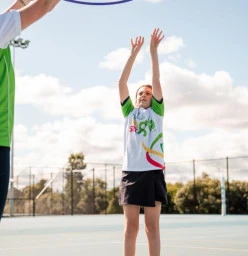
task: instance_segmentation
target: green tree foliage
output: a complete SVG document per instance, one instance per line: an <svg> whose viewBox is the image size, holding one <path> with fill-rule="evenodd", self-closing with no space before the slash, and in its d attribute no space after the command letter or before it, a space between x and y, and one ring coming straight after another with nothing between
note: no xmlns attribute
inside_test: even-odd
<svg viewBox="0 0 248 256"><path fill-rule="evenodd" d="M211 179L206 173L202 173L202 177L197 178L195 184L195 188L193 181L190 181L178 191L175 197L175 203L180 213L188 213L186 214L195 213L207 214L209 213L214 214L220 213L221 209L221 194L220 181L217 179Z"/></svg>
<svg viewBox="0 0 248 256"><path fill-rule="evenodd" d="M28 199L29 198L33 198L37 196L42 190L45 186L47 182L47 180L45 179L41 179L39 182L33 185L24 187L23 191L22 189L23 197ZM49 193L51 192L51 188L48 187L44 192L45 193Z"/></svg>
<svg viewBox="0 0 248 256"><path fill-rule="evenodd" d="M87 165L84 161L84 157L85 158L83 153L81 152L79 153L71 154L68 159L68 166L67 170L70 171L71 169L74 170L81 170L85 169Z"/></svg>
<svg viewBox="0 0 248 256"><path fill-rule="evenodd" d="M14 196L15 200L14 202L15 210L15 214L22 214L24 211L24 205L25 201L23 196L23 192L22 191L15 188L14 189ZM10 204L9 200L7 200L5 206L4 211L5 213L9 213L10 211L10 207L9 202ZM10 196L8 193L8 198L10 198ZM19 197L19 201L18 199Z"/></svg>
<svg viewBox="0 0 248 256"><path fill-rule="evenodd" d="M82 214L91 214L94 212L93 197L93 186L92 179L88 178L86 180L85 178L82 189L80 193L80 200L77 206L78 206L81 211Z"/></svg>
<svg viewBox="0 0 248 256"><path fill-rule="evenodd" d="M183 187L183 185L182 183L178 183L172 184L173 183L169 183L166 185L167 189L167 204L163 205L162 208L161 212L164 213L174 214L175 213L179 213L179 209L178 211L177 206L174 201L175 201L175 198L177 191Z"/></svg>
<svg viewBox="0 0 248 256"><path fill-rule="evenodd" d="M180 213L186 213L215 214L221 214L221 183L219 179L211 179L206 173L202 173L202 177L196 179L196 185L195 189L192 181L190 181L178 191L175 197L175 203ZM248 214L248 183L243 181L232 181L229 186L229 191L227 191L227 185L226 187L227 209L227 213L238 214ZM196 199L194 196L194 192L196 192Z"/></svg>
<svg viewBox="0 0 248 256"><path fill-rule="evenodd" d="M93 214L106 213L108 205L108 203L106 195L106 182L99 178L94 179L94 189L93 186L93 179L87 178L84 182L81 193L80 194L80 201L78 204L78 209L79 207L81 213L89 214Z"/></svg>
<svg viewBox="0 0 248 256"><path fill-rule="evenodd" d="M32 187L31 192L32 190L32 194L34 198L43 190L46 185L47 181L46 179L41 179L40 181L33 186ZM51 193L51 189L49 186L44 192L43 194L47 193Z"/></svg>
<svg viewBox="0 0 248 256"><path fill-rule="evenodd" d="M95 182L94 183L95 187L94 191L95 197L95 212L93 213L107 213L108 203L107 199L106 182L99 178L96 178Z"/></svg>
<svg viewBox="0 0 248 256"><path fill-rule="evenodd" d="M192 213L209 214L220 214L221 210L221 185L219 179L211 178L205 172L195 180L195 188L192 180L185 184L179 183L174 184L170 183L167 184L168 198L168 204L162 207L162 213L183 213L188 214ZM73 172L73 200L74 198L73 210L75 214L119 214L123 212L122 206L120 206L118 200L119 190L118 186L107 191L105 181L99 178L92 178L83 179L83 176L81 172ZM35 203L36 209L36 214L71 214L71 173L72 169L69 164L66 174L66 180L65 191L53 191L49 186ZM248 214L248 182L240 181L233 181L229 183L229 190L226 185L227 213L234 214ZM32 215L34 207L32 199L36 197L45 186L48 181L42 178L40 181L36 183L19 190L15 188L14 194L16 198L20 198L19 200L15 200L14 205L15 214L21 214ZM85 167L84 162L79 165L74 165L72 160L72 168ZM9 213L9 203L7 202L5 209L5 213ZM85 158L80 156L82 162ZM77 163L79 159L75 158Z"/></svg>
<svg viewBox="0 0 248 256"><path fill-rule="evenodd" d="M82 189L83 183L83 175L81 171L81 170L85 169L87 165L84 161L84 154L80 152L81 153L71 154L68 159L68 167L66 168L65 177L66 181L65 190L65 197L64 195L65 203L65 211L68 215L69 212L78 213L80 213L80 209L78 209L77 205L79 204L80 198L80 193Z"/></svg>
<svg viewBox="0 0 248 256"><path fill-rule="evenodd" d="M119 205L119 189L120 188L116 187L112 189L108 192L108 199L109 205L108 203L107 213L110 214L119 214L123 213L123 209L122 206Z"/></svg>
<svg viewBox="0 0 248 256"><path fill-rule="evenodd" d="M246 182L238 181L234 181L230 183L229 193L226 195L229 197L228 204L228 213L235 214L247 214L248 212L248 183Z"/></svg>
<svg viewBox="0 0 248 256"><path fill-rule="evenodd" d="M36 203L35 212L37 215L48 214L56 214L58 215L63 214L63 203L61 193L55 192L51 193L46 193L42 194L38 200L36 200Z"/></svg>

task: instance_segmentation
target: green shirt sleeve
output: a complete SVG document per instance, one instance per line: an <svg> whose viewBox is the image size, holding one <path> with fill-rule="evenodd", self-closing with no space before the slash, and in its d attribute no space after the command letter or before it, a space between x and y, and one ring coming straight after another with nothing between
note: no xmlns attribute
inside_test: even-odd
<svg viewBox="0 0 248 256"><path fill-rule="evenodd" d="M151 106L152 110L158 115L160 116L164 116L164 102L162 98L161 101L158 102L154 97L152 97L152 101Z"/></svg>
<svg viewBox="0 0 248 256"><path fill-rule="evenodd" d="M126 117L133 111L134 107L132 102L129 96L121 105L122 107L122 112L124 117Z"/></svg>

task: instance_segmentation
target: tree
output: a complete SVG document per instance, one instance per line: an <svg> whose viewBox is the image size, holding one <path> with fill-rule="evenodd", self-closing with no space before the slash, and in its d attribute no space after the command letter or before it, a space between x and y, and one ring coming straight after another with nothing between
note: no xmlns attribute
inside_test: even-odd
<svg viewBox="0 0 248 256"><path fill-rule="evenodd" d="M81 170L85 169L87 165L84 161L84 155L81 151L80 153L72 154L71 154L68 159L68 167L66 168L65 177L67 181L66 180L65 191L65 202L67 202L65 209L65 211L68 213L70 209L71 214L77 213L81 213L77 207L78 202L79 204L80 198L80 193L82 189L83 183L83 175L81 171Z"/></svg>
<svg viewBox="0 0 248 256"><path fill-rule="evenodd" d="M35 213L39 215L46 214L58 214L58 215L63 213L63 207L61 193L56 192L52 192L52 197L50 193L46 193L42 194L38 200L36 200L36 202Z"/></svg>
<svg viewBox="0 0 248 256"><path fill-rule="evenodd" d="M25 213L24 209L24 205L25 199L23 195L23 193L22 191L15 188L14 189L14 213L17 214L23 214ZM5 213L9 213L10 211L9 199L8 201L7 199L4 210ZM9 195L8 193L8 198L10 198L10 194ZM7 192L9 193L11 191Z"/></svg>
<svg viewBox="0 0 248 256"><path fill-rule="evenodd" d="M247 214L248 212L248 183L246 182L237 181L233 181L230 183L229 192L229 206L228 213L235 214Z"/></svg>
<svg viewBox="0 0 248 256"><path fill-rule="evenodd" d="M47 181L46 179L41 179L39 182L33 185L24 187L22 191L23 191L23 194L24 198L31 199L37 196L42 190L45 186ZM51 188L48 187L44 193L49 193L51 192Z"/></svg>
<svg viewBox="0 0 248 256"><path fill-rule="evenodd" d="M215 214L220 213L221 209L221 190L220 186L221 186L219 179L211 179L208 174L204 173L203 172L202 177L196 179L196 187L194 187L193 181L190 181L183 187L178 191L175 197L175 202L178 209L180 213L192 213L209 214L207 213ZM196 199L195 201L194 193L196 191Z"/></svg>
<svg viewBox="0 0 248 256"><path fill-rule="evenodd" d="M119 188L117 187L115 188L114 188L108 192L108 203L109 201L108 205L107 212L109 214L119 214L123 213L123 209L121 205L119 205Z"/></svg>
<svg viewBox="0 0 248 256"><path fill-rule="evenodd" d="M167 183L166 187L167 189L167 204L163 205L161 211L163 213L167 213L171 214L175 213L179 213L179 212L176 205L174 201L175 201L175 197L177 193L177 191L183 187L183 184L178 182L174 184L170 183Z"/></svg>
<svg viewBox="0 0 248 256"><path fill-rule="evenodd" d="M70 171L71 169L74 170L81 170L85 169L87 165L84 161L84 157L85 158L83 153L81 152L79 153L71 154L68 159L68 166L67 170Z"/></svg>
<svg viewBox="0 0 248 256"><path fill-rule="evenodd" d="M80 196L80 201L78 204L78 208L80 208L81 213L88 214L97 214L106 213L107 208L108 206L108 202L106 201L105 194L105 188L106 182L99 178L96 178L93 183L93 179L87 178L84 182Z"/></svg>

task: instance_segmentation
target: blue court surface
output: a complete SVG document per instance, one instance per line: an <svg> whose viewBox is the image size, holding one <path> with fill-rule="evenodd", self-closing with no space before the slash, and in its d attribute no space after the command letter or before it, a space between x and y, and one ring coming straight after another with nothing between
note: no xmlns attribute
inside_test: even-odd
<svg viewBox="0 0 248 256"><path fill-rule="evenodd" d="M79 216L28 217L3 218L0 228L0 255L3 256L92 256L122 256L123 215L82 215ZM248 255L248 215L229 215L225 216L211 215L161 215L161 255L172 256L243 256ZM144 256L148 255L147 242L144 227L143 215L140 215L140 229L137 241L137 245L136 256Z"/></svg>

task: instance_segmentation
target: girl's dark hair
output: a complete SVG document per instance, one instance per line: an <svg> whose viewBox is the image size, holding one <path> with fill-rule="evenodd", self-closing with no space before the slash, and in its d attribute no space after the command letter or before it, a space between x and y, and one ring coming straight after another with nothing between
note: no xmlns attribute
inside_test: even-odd
<svg viewBox="0 0 248 256"><path fill-rule="evenodd" d="M143 85L138 88L136 92L136 96L135 99L137 99L138 92L140 88L144 87L148 87L148 88L152 89L152 86L148 84L144 85Z"/></svg>

